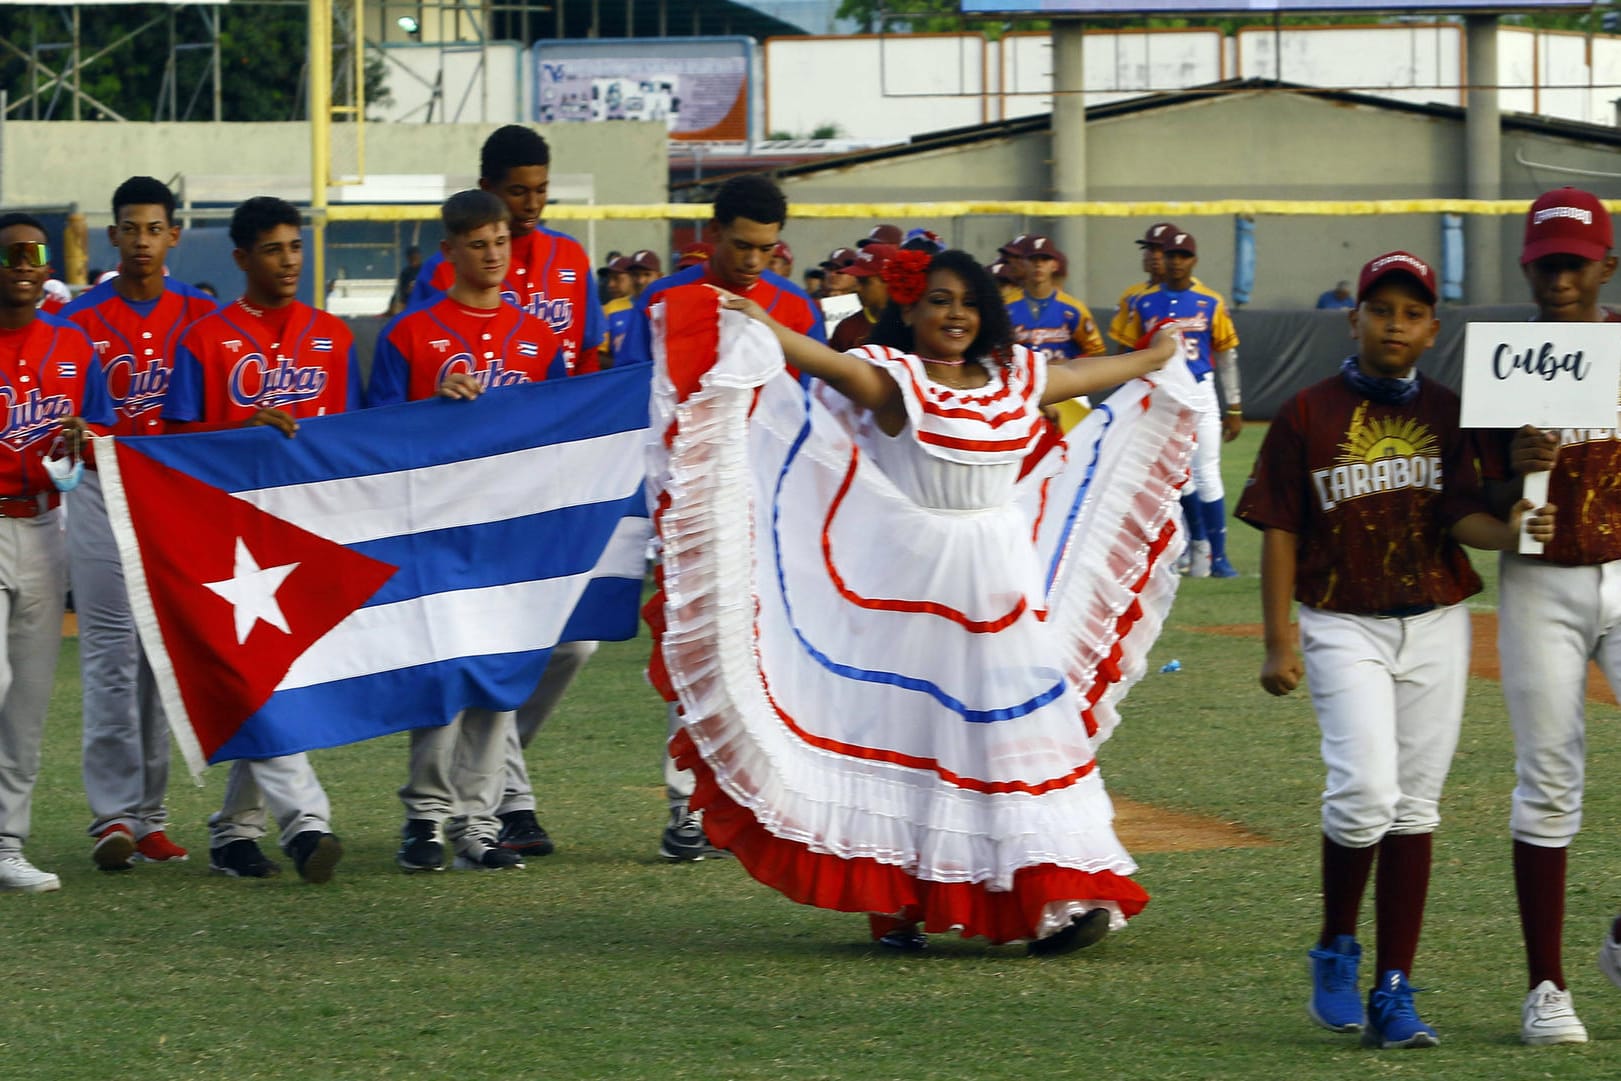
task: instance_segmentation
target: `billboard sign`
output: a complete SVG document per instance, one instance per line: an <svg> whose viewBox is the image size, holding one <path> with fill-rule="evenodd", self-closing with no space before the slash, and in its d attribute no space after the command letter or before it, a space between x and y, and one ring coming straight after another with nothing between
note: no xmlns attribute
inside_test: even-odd
<svg viewBox="0 0 1621 1081"><path fill-rule="evenodd" d="M973 15L1051 17L1065 15L1092 16L1159 14L1205 15L1210 14L1316 14L1352 12L1525 12L1546 9L1589 9L1594 0L961 0L962 14Z"/></svg>
<svg viewBox="0 0 1621 1081"><path fill-rule="evenodd" d="M749 141L753 88L751 76L754 42L744 37L563 40L541 41L534 46L535 120L541 123L596 122L623 120L663 122L672 140L743 143Z"/></svg>

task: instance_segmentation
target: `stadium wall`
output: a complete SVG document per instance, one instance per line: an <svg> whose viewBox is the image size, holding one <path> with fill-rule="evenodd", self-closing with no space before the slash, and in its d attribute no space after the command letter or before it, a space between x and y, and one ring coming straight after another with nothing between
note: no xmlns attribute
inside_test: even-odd
<svg viewBox="0 0 1621 1081"><path fill-rule="evenodd" d="M304 123L125 123L6 121L0 151L0 186L8 206L77 204L93 221L104 223L111 189L126 176L147 173L183 188L188 177L201 182L192 187L223 193L236 181L298 202L309 199L310 128ZM597 203L662 203L666 200L668 170L665 131L658 123L558 124L540 129L551 146L554 174L592 174ZM448 174L472 179L477 175L479 148L497 124L371 124L365 127L365 163L367 174ZM601 222L596 227L596 257L609 250L664 249L666 230L660 222ZM334 126L334 170L352 173L356 159L349 126ZM335 202L343 189L333 188Z"/></svg>
<svg viewBox="0 0 1621 1081"><path fill-rule="evenodd" d="M1088 198L1105 201L1203 201L1261 199L1346 201L1465 197L1464 119L1460 110L1383 104L1345 96L1265 90L1191 95L1184 101L1120 108L1088 122ZM930 146L902 148L786 171L782 181L791 201L809 203L894 201L900 198L979 200L1050 199L1051 131L1028 125L1011 134L994 126ZM1257 272L1250 304L1258 308L1309 308L1320 293L1354 274L1370 255L1401 247L1440 265L1442 241L1440 214L1263 215L1256 220ZM1503 198L1527 198L1564 183L1586 183L1608 199L1621 195L1621 183L1601 179L1615 173L1615 140L1605 129L1513 121L1505 120L1502 148ZM1149 222L1139 217L1093 217L1088 224L1087 278L1093 312L1105 319L1121 289L1141 275L1135 239ZM1233 215L1178 215L1174 219L1200 240L1198 278L1225 294L1232 290L1235 228ZM984 216L970 219L896 222L933 229L983 258L1015 232L1051 230L1051 220ZM794 220L788 226L801 267L865 233L868 221ZM1495 218L1502 233L1502 296L1465 296L1469 303L1512 303L1524 299L1517 263L1519 217Z"/></svg>

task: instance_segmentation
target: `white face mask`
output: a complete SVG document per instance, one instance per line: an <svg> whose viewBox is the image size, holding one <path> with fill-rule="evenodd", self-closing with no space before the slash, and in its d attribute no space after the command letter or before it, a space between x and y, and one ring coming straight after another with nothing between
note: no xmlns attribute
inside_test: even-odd
<svg viewBox="0 0 1621 1081"><path fill-rule="evenodd" d="M58 436L43 460L43 464L54 486L61 492L68 492L77 487L82 478L84 470L84 461L79 455L71 451L64 437Z"/></svg>

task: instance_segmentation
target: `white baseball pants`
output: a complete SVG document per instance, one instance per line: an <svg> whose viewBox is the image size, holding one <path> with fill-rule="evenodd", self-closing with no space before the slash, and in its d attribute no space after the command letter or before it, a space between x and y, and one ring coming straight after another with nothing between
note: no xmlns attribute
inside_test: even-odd
<svg viewBox="0 0 1621 1081"><path fill-rule="evenodd" d="M1321 754L1328 771L1322 806L1323 832L1335 843L1355 849L1373 845L1387 834L1432 833L1440 821L1438 804L1459 735L1468 671L1470 626L1466 609L1460 605L1441 607L1411 618L1386 618L1338 613L1301 606L1298 613L1304 664L1322 736Z"/></svg>
<svg viewBox="0 0 1621 1081"><path fill-rule="evenodd" d="M1588 660L1596 660L1614 691L1621 696L1621 634L1610 633L1621 624L1621 560L1593 566L1559 566L1505 552L1500 559L1499 645L1501 684L1514 731L1517 783L1513 794L1510 826L1513 839L1542 847L1566 847L1580 829L1585 776L1585 705Z"/></svg>

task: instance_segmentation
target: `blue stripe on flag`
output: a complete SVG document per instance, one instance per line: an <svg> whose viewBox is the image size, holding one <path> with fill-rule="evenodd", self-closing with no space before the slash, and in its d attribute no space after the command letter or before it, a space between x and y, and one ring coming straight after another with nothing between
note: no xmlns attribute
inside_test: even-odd
<svg viewBox="0 0 1621 1081"><path fill-rule="evenodd" d="M212 763L238 758L266 758L364 740L391 733L447 724L461 708L516 709L535 689L551 651L547 649L473 658L461 658L277 692L208 760Z"/></svg>
<svg viewBox="0 0 1621 1081"><path fill-rule="evenodd" d="M640 492L626 500L577 506L490 523L428 531L349 545L352 550L401 568L367 603L369 607L452 590L472 589L580 574L591 570L601 550L623 517L646 516L645 501ZM557 544L555 538L569 537L569 544Z"/></svg>
<svg viewBox="0 0 1621 1081"><path fill-rule="evenodd" d="M470 402L438 398L347 414L318 440L289 439L264 426L185 435L120 438L120 444L226 491L237 492L456 463L474 456L482 457L647 428L650 367L630 365L597 373L504 388ZM339 417L300 420L301 432L318 425L330 428Z"/></svg>

